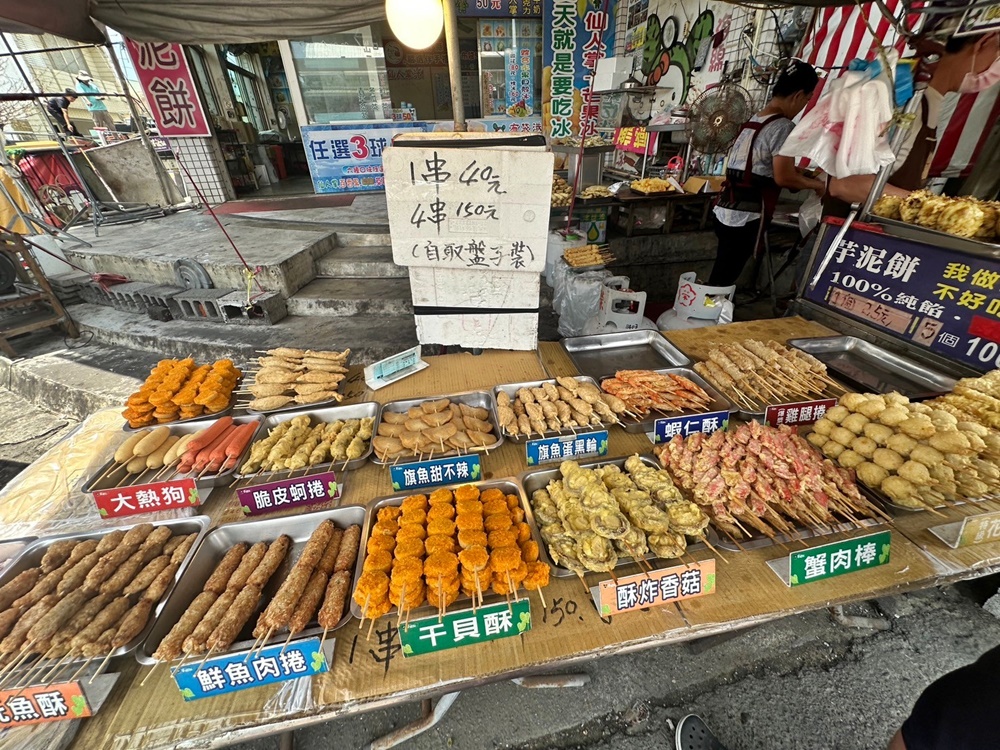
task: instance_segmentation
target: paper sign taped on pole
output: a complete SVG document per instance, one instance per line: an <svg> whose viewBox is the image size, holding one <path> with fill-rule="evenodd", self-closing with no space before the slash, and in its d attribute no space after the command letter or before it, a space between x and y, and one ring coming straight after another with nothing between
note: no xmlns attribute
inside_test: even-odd
<svg viewBox="0 0 1000 750"><path fill-rule="evenodd" d="M470 309L469 313L415 316L418 341L449 346L485 349L531 351L538 347L538 313L478 313Z"/></svg>
<svg viewBox="0 0 1000 750"><path fill-rule="evenodd" d="M384 154L385 183L394 261L403 266L528 273L540 273L544 268L550 206L554 155L542 151L427 147L390 147Z"/></svg>

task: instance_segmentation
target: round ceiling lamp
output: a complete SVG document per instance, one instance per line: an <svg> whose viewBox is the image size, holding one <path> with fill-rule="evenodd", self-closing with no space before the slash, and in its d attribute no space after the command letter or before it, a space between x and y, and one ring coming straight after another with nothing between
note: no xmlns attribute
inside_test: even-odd
<svg viewBox="0 0 1000 750"><path fill-rule="evenodd" d="M389 26L400 42L407 47L415 50L426 49L436 42L443 29L443 11L442 0L386 0L386 12Z"/></svg>

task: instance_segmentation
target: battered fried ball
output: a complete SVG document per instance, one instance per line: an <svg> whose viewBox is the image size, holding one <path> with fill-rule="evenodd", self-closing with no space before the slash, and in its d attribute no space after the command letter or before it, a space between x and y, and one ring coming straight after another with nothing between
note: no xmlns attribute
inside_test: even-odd
<svg viewBox="0 0 1000 750"><path fill-rule="evenodd" d="M868 487L879 488L889 474L885 469L870 462L865 462L856 467L857 478Z"/></svg>
<svg viewBox="0 0 1000 750"><path fill-rule="evenodd" d="M872 462L890 472L895 472L905 463L904 459L896 452L886 448L877 448L873 453L872 458Z"/></svg>
<svg viewBox="0 0 1000 750"><path fill-rule="evenodd" d="M869 395L857 393L847 393L840 400L840 406L849 411L857 411L859 407L867 401ZM827 412L826 416L832 419L831 414L838 407L835 407ZM840 421L848 415L841 412L837 412Z"/></svg>
<svg viewBox="0 0 1000 750"><path fill-rule="evenodd" d="M841 423L841 427L849 430L856 435L862 435L865 426L869 423L869 419L862 414L858 413L859 414L852 414L845 418Z"/></svg>
<svg viewBox="0 0 1000 750"><path fill-rule="evenodd" d="M926 417L921 416L917 417L911 417L900 422L897 427L899 431L917 440L925 440L931 437L935 434L936 430L932 422Z"/></svg>
<svg viewBox="0 0 1000 750"><path fill-rule="evenodd" d="M832 430L837 426L836 423L829 419L827 415L813 424L813 432L825 436L830 436Z"/></svg>
<svg viewBox="0 0 1000 750"><path fill-rule="evenodd" d="M832 440L846 447L851 445L852 441L856 439L856 435L851 431L843 427L838 426L832 429L829 436Z"/></svg>
<svg viewBox="0 0 1000 750"><path fill-rule="evenodd" d="M824 418L836 424L840 424L842 420L850 415L850 407L844 403L846 396L841 402L842 405L837 405L828 410L825 415ZM847 394L850 395L859 395L857 394Z"/></svg>
<svg viewBox="0 0 1000 750"><path fill-rule="evenodd" d="M876 420L879 416L887 407L885 400L880 396L873 396L860 405L857 412L872 420Z"/></svg>
<svg viewBox="0 0 1000 750"><path fill-rule="evenodd" d="M871 458L878 447L874 440L864 436L856 438L849 443L849 447L855 452L863 456L867 459Z"/></svg>
<svg viewBox="0 0 1000 750"><path fill-rule="evenodd" d="M823 454L829 458L836 459L846 450L847 450L845 446L833 440L828 440L821 449Z"/></svg>
<svg viewBox="0 0 1000 750"><path fill-rule="evenodd" d="M888 442L895 433L891 427L875 422L870 422L864 426L864 435L873 440L880 446L886 446Z"/></svg>
<svg viewBox="0 0 1000 750"><path fill-rule="evenodd" d="M812 432L807 437L808 442L817 448L822 448L827 442L831 442L827 436L816 432Z"/></svg>
<svg viewBox="0 0 1000 750"><path fill-rule="evenodd" d="M837 458L839 465L848 469L853 469L866 461L865 457L852 450L848 449L840 453L840 454Z"/></svg>
<svg viewBox="0 0 1000 750"><path fill-rule="evenodd" d="M895 451L905 458L910 456L912 450L918 446L918 442L912 438L902 433L894 433L886 442L885 447Z"/></svg>

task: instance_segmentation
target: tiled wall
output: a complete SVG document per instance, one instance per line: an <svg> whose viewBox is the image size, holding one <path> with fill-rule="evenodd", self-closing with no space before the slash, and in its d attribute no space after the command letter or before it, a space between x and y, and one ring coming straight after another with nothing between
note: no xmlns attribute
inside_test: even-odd
<svg viewBox="0 0 1000 750"><path fill-rule="evenodd" d="M207 202L214 205L235 199L236 196L218 145L213 138L175 138L170 140L172 148L186 171L182 170L188 194L194 199L198 200L197 192L190 186L188 175L196 184Z"/></svg>

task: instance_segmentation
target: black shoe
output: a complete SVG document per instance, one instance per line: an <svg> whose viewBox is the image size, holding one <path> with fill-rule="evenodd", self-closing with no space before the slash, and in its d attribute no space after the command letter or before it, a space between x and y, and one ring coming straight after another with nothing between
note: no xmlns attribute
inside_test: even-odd
<svg viewBox="0 0 1000 750"><path fill-rule="evenodd" d="M675 750L728 750L725 746L717 739L705 723L699 716L691 714L680 720L676 727L675 734Z"/></svg>

